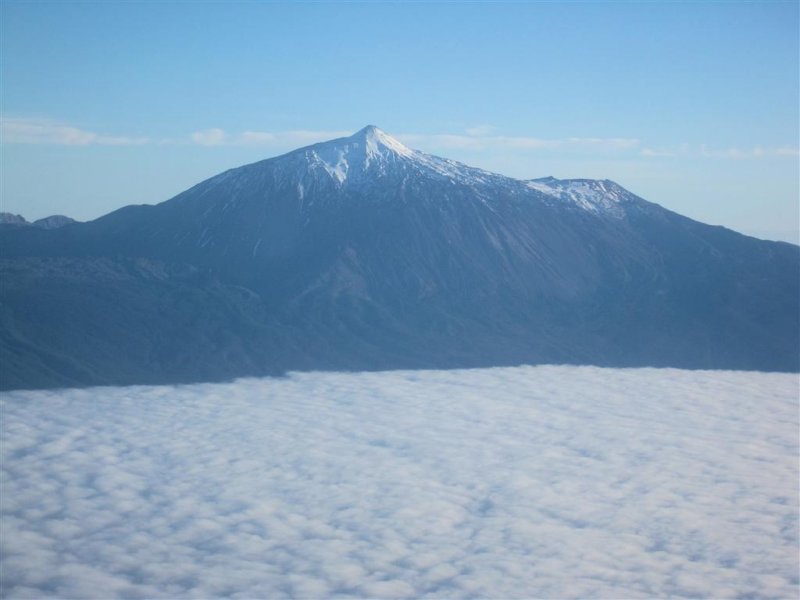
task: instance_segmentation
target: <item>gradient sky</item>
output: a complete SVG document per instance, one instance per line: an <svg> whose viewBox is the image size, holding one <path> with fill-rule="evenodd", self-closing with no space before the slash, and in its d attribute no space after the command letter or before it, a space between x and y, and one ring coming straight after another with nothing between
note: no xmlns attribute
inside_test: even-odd
<svg viewBox="0 0 800 600"><path fill-rule="evenodd" d="M2 137L0 209L33 219L60 212L85 221L131 203L157 203L222 170L375 124L410 146L515 177L586 177L611 179L651 201L701 221L719 224L759 237L799 242L800 63L798 2L443 2L435 3L105 2L26 2L3 0L0 62Z"/></svg>

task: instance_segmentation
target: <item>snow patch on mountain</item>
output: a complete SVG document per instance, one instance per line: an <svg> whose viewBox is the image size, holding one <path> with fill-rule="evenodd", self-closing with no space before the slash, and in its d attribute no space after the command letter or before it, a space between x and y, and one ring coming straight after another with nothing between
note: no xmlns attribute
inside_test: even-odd
<svg viewBox="0 0 800 600"><path fill-rule="evenodd" d="M415 152L407 147L397 140L371 124L363 129L354 136L356 138L363 138L367 153L368 158L371 160L375 159L379 160L385 157L388 152L413 159Z"/></svg>
<svg viewBox="0 0 800 600"><path fill-rule="evenodd" d="M427 174L469 185L476 185L503 178L495 174L409 148L377 127L370 125L357 132L352 136L318 144L298 151L306 158L311 170L323 171L338 184L362 182L368 175L380 177L392 175Z"/></svg>
<svg viewBox="0 0 800 600"><path fill-rule="evenodd" d="M591 212L608 214L620 218L626 214L622 204L632 198L632 194L617 184L609 180L573 179L567 179L563 180L552 177L546 177L525 181L528 187L552 197L571 202L576 206Z"/></svg>

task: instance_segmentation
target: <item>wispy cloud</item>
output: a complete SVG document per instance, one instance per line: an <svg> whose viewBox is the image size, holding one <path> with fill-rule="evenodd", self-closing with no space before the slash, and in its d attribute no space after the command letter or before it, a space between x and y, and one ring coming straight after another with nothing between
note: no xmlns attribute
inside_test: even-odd
<svg viewBox="0 0 800 600"><path fill-rule="evenodd" d="M765 146L739 147L716 148L705 144L697 145L682 144L677 146L654 148L656 147L645 147L640 150L641 155L647 157L711 158L718 159L732 159L737 160L767 158L772 157L800 157L800 149L788 146L770 147Z"/></svg>
<svg viewBox="0 0 800 600"><path fill-rule="evenodd" d="M199 145L208 146L214 146L226 144L229 136L224 130L217 128L213 128L202 131L193 132L190 137L192 142Z"/></svg>
<svg viewBox="0 0 800 600"><path fill-rule="evenodd" d="M107 135L89 131L54 121L42 119L0 117L0 138L3 143L18 144L38 144L75 146L98 145L113 145L117 146L146 144L150 142L150 138Z"/></svg>
<svg viewBox="0 0 800 600"><path fill-rule="evenodd" d="M422 134L406 133L396 136L406 144L447 149L483 150L534 150L575 149L612 150L629 150L640 146L640 140L633 138L606 138L586 137L542 138L523 136L487 135L484 129L477 129L468 130L468 135L460 134Z"/></svg>
<svg viewBox="0 0 800 600"><path fill-rule="evenodd" d="M628 138L614 138L572 137L560 139L549 139L520 136L490 135L494 128L490 126L480 126L468 129L466 134L439 133L433 134L401 133L395 136L405 144L422 149L462 149L488 151L505 149L526 151L570 148L574 149L578 148L598 150L628 150L640 146L640 140ZM230 133L218 128L194 132L190 137L192 143L207 146L278 145L307 144L350 135L351 131L331 131L297 130L278 132L256 131L246 131L239 133Z"/></svg>
<svg viewBox="0 0 800 600"><path fill-rule="evenodd" d="M492 125L479 125L464 129L462 133L400 133L395 136L409 146L428 151L465 150L479 152L497 152L501 151L534 152L626 153L651 158L684 157L740 160L800 156L800 148L789 146L764 146L716 148L710 145L696 145L682 144L662 147L645 144L637 138L619 137L579 137L545 138L526 136L498 135ZM139 137L99 133L49 119L12 117L2 116L0 120L0 138L3 144L31 144L77 146L97 145L118 146L153 144L166 145L190 144L209 147L230 146L255 146L272 147L283 150L350 135L352 131L336 130L302 130L268 131L249 130L231 132L215 127L196 131L182 138Z"/></svg>
<svg viewBox="0 0 800 600"><path fill-rule="evenodd" d="M192 143L205 146L245 146L249 145L270 146L306 145L331 139L350 135L353 132L343 131L317 130L294 130L274 132L262 131L246 131L238 133L231 133L219 128L212 128L207 130L197 131L191 134L190 139Z"/></svg>
<svg viewBox="0 0 800 600"><path fill-rule="evenodd" d="M464 130L467 135L474 136L479 136L488 135L492 133L496 130L496 127L489 125L484 124L468 128Z"/></svg>

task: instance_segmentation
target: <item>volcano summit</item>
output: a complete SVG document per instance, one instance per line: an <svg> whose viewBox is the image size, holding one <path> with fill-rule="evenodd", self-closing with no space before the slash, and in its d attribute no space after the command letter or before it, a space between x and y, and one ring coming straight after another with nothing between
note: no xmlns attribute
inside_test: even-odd
<svg viewBox="0 0 800 600"><path fill-rule="evenodd" d="M49 229L0 225L2 388L207 381L296 370L354 370L463 367L546 363L797 371L800 366L800 248L788 243L763 241L688 219L640 198L611 181L509 178L410 149L376 127L368 126L355 134L221 173L160 204L125 207L96 220Z"/></svg>

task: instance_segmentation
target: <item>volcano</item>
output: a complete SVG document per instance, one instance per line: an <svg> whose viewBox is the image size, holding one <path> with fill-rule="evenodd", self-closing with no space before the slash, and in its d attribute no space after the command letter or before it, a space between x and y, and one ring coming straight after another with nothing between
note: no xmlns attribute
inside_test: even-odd
<svg viewBox="0 0 800 600"><path fill-rule="evenodd" d="M0 226L1 310L0 315L0 385L3 389L212 381L301 370L365 370L475 367L542 363L786 371L800 370L800 246L755 239L724 228L696 222L643 199L609 180L514 179L410 149L373 125L349 137L328 141L221 173L158 205L128 206L88 223L68 223L58 228Z"/></svg>

